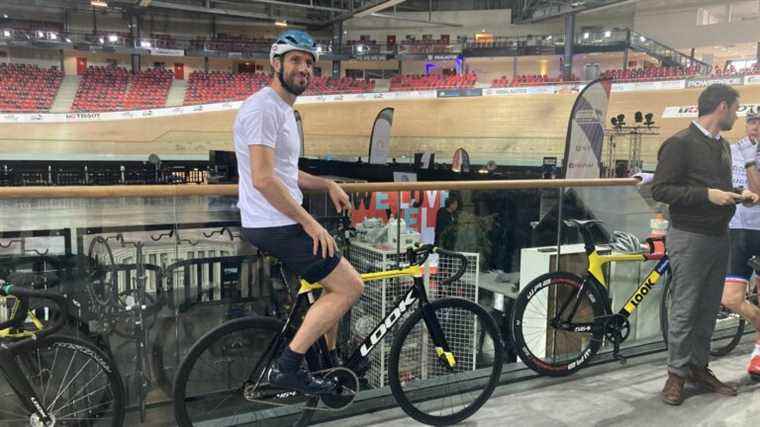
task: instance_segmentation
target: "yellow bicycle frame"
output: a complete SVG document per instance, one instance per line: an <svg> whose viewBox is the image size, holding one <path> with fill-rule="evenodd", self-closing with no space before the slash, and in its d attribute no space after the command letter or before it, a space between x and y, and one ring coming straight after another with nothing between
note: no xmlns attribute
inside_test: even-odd
<svg viewBox="0 0 760 427"><path fill-rule="evenodd" d="M643 254L622 254L600 255L595 248L588 256L588 267L587 271L599 284L608 289L610 289L603 272L603 266L608 263L613 262L632 262L630 261L643 262L648 260ZM629 315L633 313L638 305L645 297L660 278L668 267L669 261L665 255L646 277L620 310L620 314Z"/></svg>
<svg viewBox="0 0 760 427"><path fill-rule="evenodd" d="M414 265L400 269L396 269L379 272L360 274L361 279L365 282L378 281L376 280L406 277L422 277L423 273L423 268L419 265ZM302 279L300 282L299 295L315 291L324 287L321 284L317 283L310 283Z"/></svg>
<svg viewBox="0 0 760 427"><path fill-rule="evenodd" d="M44 328L44 325L35 314L33 310L28 310L28 317L31 321L34 327L34 330L27 330L12 328L8 328L0 330L0 339L11 338L24 338L32 336ZM11 310L9 318L13 318L15 316L20 304L20 300L16 300ZM12 297L0 297L0 304L5 305L7 298L17 299Z"/></svg>
<svg viewBox="0 0 760 427"><path fill-rule="evenodd" d="M421 265L413 265L399 269L394 269L380 272L366 273L359 275L364 282L369 282L387 279L406 277L411 277L420 278L424 275L424 270ZM449 351L445 351L443 347L435 347L437 356L445 361L452 369L456 364L456 359L453 353ZM308 294L323 287L320 283L310 283L302 278L299 290L297 295ZM309 301L313 303L314 299L313 295L308 295Z"/></svg>

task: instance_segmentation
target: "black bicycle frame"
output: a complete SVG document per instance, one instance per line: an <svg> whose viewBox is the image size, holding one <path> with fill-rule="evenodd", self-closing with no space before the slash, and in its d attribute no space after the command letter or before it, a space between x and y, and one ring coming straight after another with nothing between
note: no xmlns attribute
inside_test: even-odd
<svg viewBox="0 0 760 427"><path fill-rule="evenodd" d="M407 293L403 296L395 303L394 307L364 340L360 346L356 348L346 363L346 367L352 370L361 365L362 359L366 358L381 340L387 335L410 308L416 303L419 309L423 310L423 317L434 344L445 351L449 351L448 343L446 341L439 322L430 308L430 303L424 285L422 277L414 277L414 283Z"/></svg>
<svg viewBox="0 0 760 427"><path fill-rule="evenodd" d="M571 301L575 302L568 319L572 319L576 312L580 303L581 298L578 297L587 292L593 292L593 289L587 289L587 287L594 288L601 297L605 312L602 316L611 316L613 313L608 289L604 286L591 274L587 273L584 277L581 287L577 289L573 296L566 299L563 307L559 310L557 315L554 320L558 329L574 332L590 332L592 327L596 324L597 319L591 323L562 322L561 318ZM654 267L647 275L637 288L635 292L628 298L617 314L625 318L629 317L646 297L661 278L669 269L670 262L668 256L663 256Z"/></svg>
<svg viewBox="0 0 760 427"><path fill-rule="evenodd" d="M403 316L416 302L418 308L423 310L423 317L434 344L447 352L451 351L442 331L440 324L431 308L422 277L414 277L413 286L395 303L394 307L354 351L345 365L348 369L354 370L361 366L361 363L393 328ZM274 352L284 340L295 314L301 305L305 305L307 310L316 299L313 293L309 292L298 296L291 313L283 327L282 331L274 337L264 354L269 357L262 357L253 372L259 372L258 378L251 379L258 386L266 373L266 369L262 369L261 363L269 364L275 356ZM329 361L324 356L328 350L325 338L321 336L310 348L305 357L311 370L328 369L334 367L328 365Z"/></svg>

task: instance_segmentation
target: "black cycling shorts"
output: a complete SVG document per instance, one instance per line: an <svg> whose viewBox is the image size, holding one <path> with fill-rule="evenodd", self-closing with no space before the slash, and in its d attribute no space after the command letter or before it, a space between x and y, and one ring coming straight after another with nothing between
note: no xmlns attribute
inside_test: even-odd
<svg viewBox="0 0 760 427"><path fill-rule="evenodd" d="M259 249L269 253L279 259L288 269L297 274L303 279L311 283L316 283L328 276L337 266L342 256L338 250L334 256L323 258L321 247L316 255L313 254L313 241L300 224L284 226L260 228L242 228L242 234L245 239Z"/></svg>
<svg viewBox="0 0 760 427"><path fill-rule="evenodd" d="M752 274L752 269L747 263L752 256L760 255L760 230L738 229L729 229L729 235L730 245L729 262L726 277L726 282L737 281L749 281Z"/></svg>

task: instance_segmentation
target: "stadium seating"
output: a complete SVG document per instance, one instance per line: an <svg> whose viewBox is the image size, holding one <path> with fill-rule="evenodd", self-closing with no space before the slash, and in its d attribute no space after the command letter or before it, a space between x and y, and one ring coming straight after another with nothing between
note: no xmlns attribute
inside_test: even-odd
<svg viewBox="0 0 760 427"><path fill-rule="evenodd" d="M269 83L270 79L268 75L261 73L241 73L235 74L227 72L204 72L196 71L190 74L184 102L185 105L192 105L208 103L243 100Z"/></svg>
<svg viewBox="0 0 760 427"><path fill-rule="evenodd" d="M646 67L642 68L605 70L601 75L618 81L641 81L662 80L679 79L696 74L696 69L684 69L672 67Z"/></svg>
<svg viewBox="0 0 760 427"><path fill-rule="evenodd" d="M177 49L177 43L175 39L171 36L167 34L151 34L152 43L152 47L158 48L169 49Z"/></svg>
<svg viewBox="0 0 760 427"><path fill-rule="evenodd" d="M323 77L314 77L309 87L304 95L338 94L351 93L358 93L371 92L374 88L375 82L372 80L359 80L347 77L337 79L321 76Z"/></svg>
<svg viewBox="0 0 760 427"><path fill-rule="evenodd" d="M261 73L240 73L236 74L225 72L213 72L207 73L195 71L191 74L188 83L184 104L193 105L207 103L243 100L263 87L269 84L271 79L269 75ZM346 77L337 79L321 76L314 77L304 95L359 93L373 91L375 83L371 80L359 80Z"/></svg>
<svg viewBox="0 0 760 427"><path fill-rule="evenodd" d="M48 69L28 64L4 64L0 65L0 111L7 112L41 112L48 111L51 107L55 96L63 78L63 72L54 67Z"/></svg>
<svg viewBox="0 0 760 427"><path fill-rule="evenodd" d="M167 97L173 78L173 73L169 70L162 68L155 68L150 70L144 71L137 75L132 77L132 82L126 94L123 105L124 110L160 108L165 106Z"/></svg>
<svg viewBox="0 0 760 427"><path fill-rule="evenodd" d="M129 73L126 68L109 66L105 67L97 66L90 66L83 75L72 105L72 110L85 112L90 111L114 111L122 109L123 102L129 82Z"/></svg>
<svg viewBox="0 0 760 427"><path fill-rule="evenodd" d="M390 86L390 91L421 90L443 89L452 88L464 88L473 87L477 81L477 75L473 73L463 75L448 76L438 75L405 75L395 76L391 79Z"/></svg>
<svg viewBox="0 0 760 427"><path fill-rule="evenodd" d="M72 111L88 111L92 112L146 109L164 107L173 76L172 71L161 68L145 70L136 75L132 75L125 67L100 67L90 66L82 77L72 107Z"/></svg>

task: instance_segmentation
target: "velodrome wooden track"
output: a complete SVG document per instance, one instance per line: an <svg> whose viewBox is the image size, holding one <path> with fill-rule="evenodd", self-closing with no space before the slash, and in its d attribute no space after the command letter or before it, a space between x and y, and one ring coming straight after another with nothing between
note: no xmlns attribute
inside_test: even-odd
<svg viewBox="0 0 760 427"><path fill-rule="evenodd" d="M562 156L568 115L576 94L556 94L422 100L316 104L296 105L303 116L307 155L366 155L371 127L376 114L384 107L395 107L392 145L392 156L408 155L417 151L436 151L447 160L460 145L472 153L501 153L501 157L525 160L538 159L546 155ZM84 154L205 154L211 149L232 149L232 124L236 112L195 113L179 117L138 119L108 122L36 124L0 124L0 159L4 153ZM658 148L664 137L687 125L690 119L661 119L664 107L695 105L700 89L670 91L613 93L608 114L624 113L631 124L635 111L652 112L663 136L644 138L642 158L648 162L654 162ZM760 86L739 87L743 102L760 102ZM743 134L744 125L741 118L728 137L734 141ZM620 157L625 158L626 145L620 144Z"/></svg>

